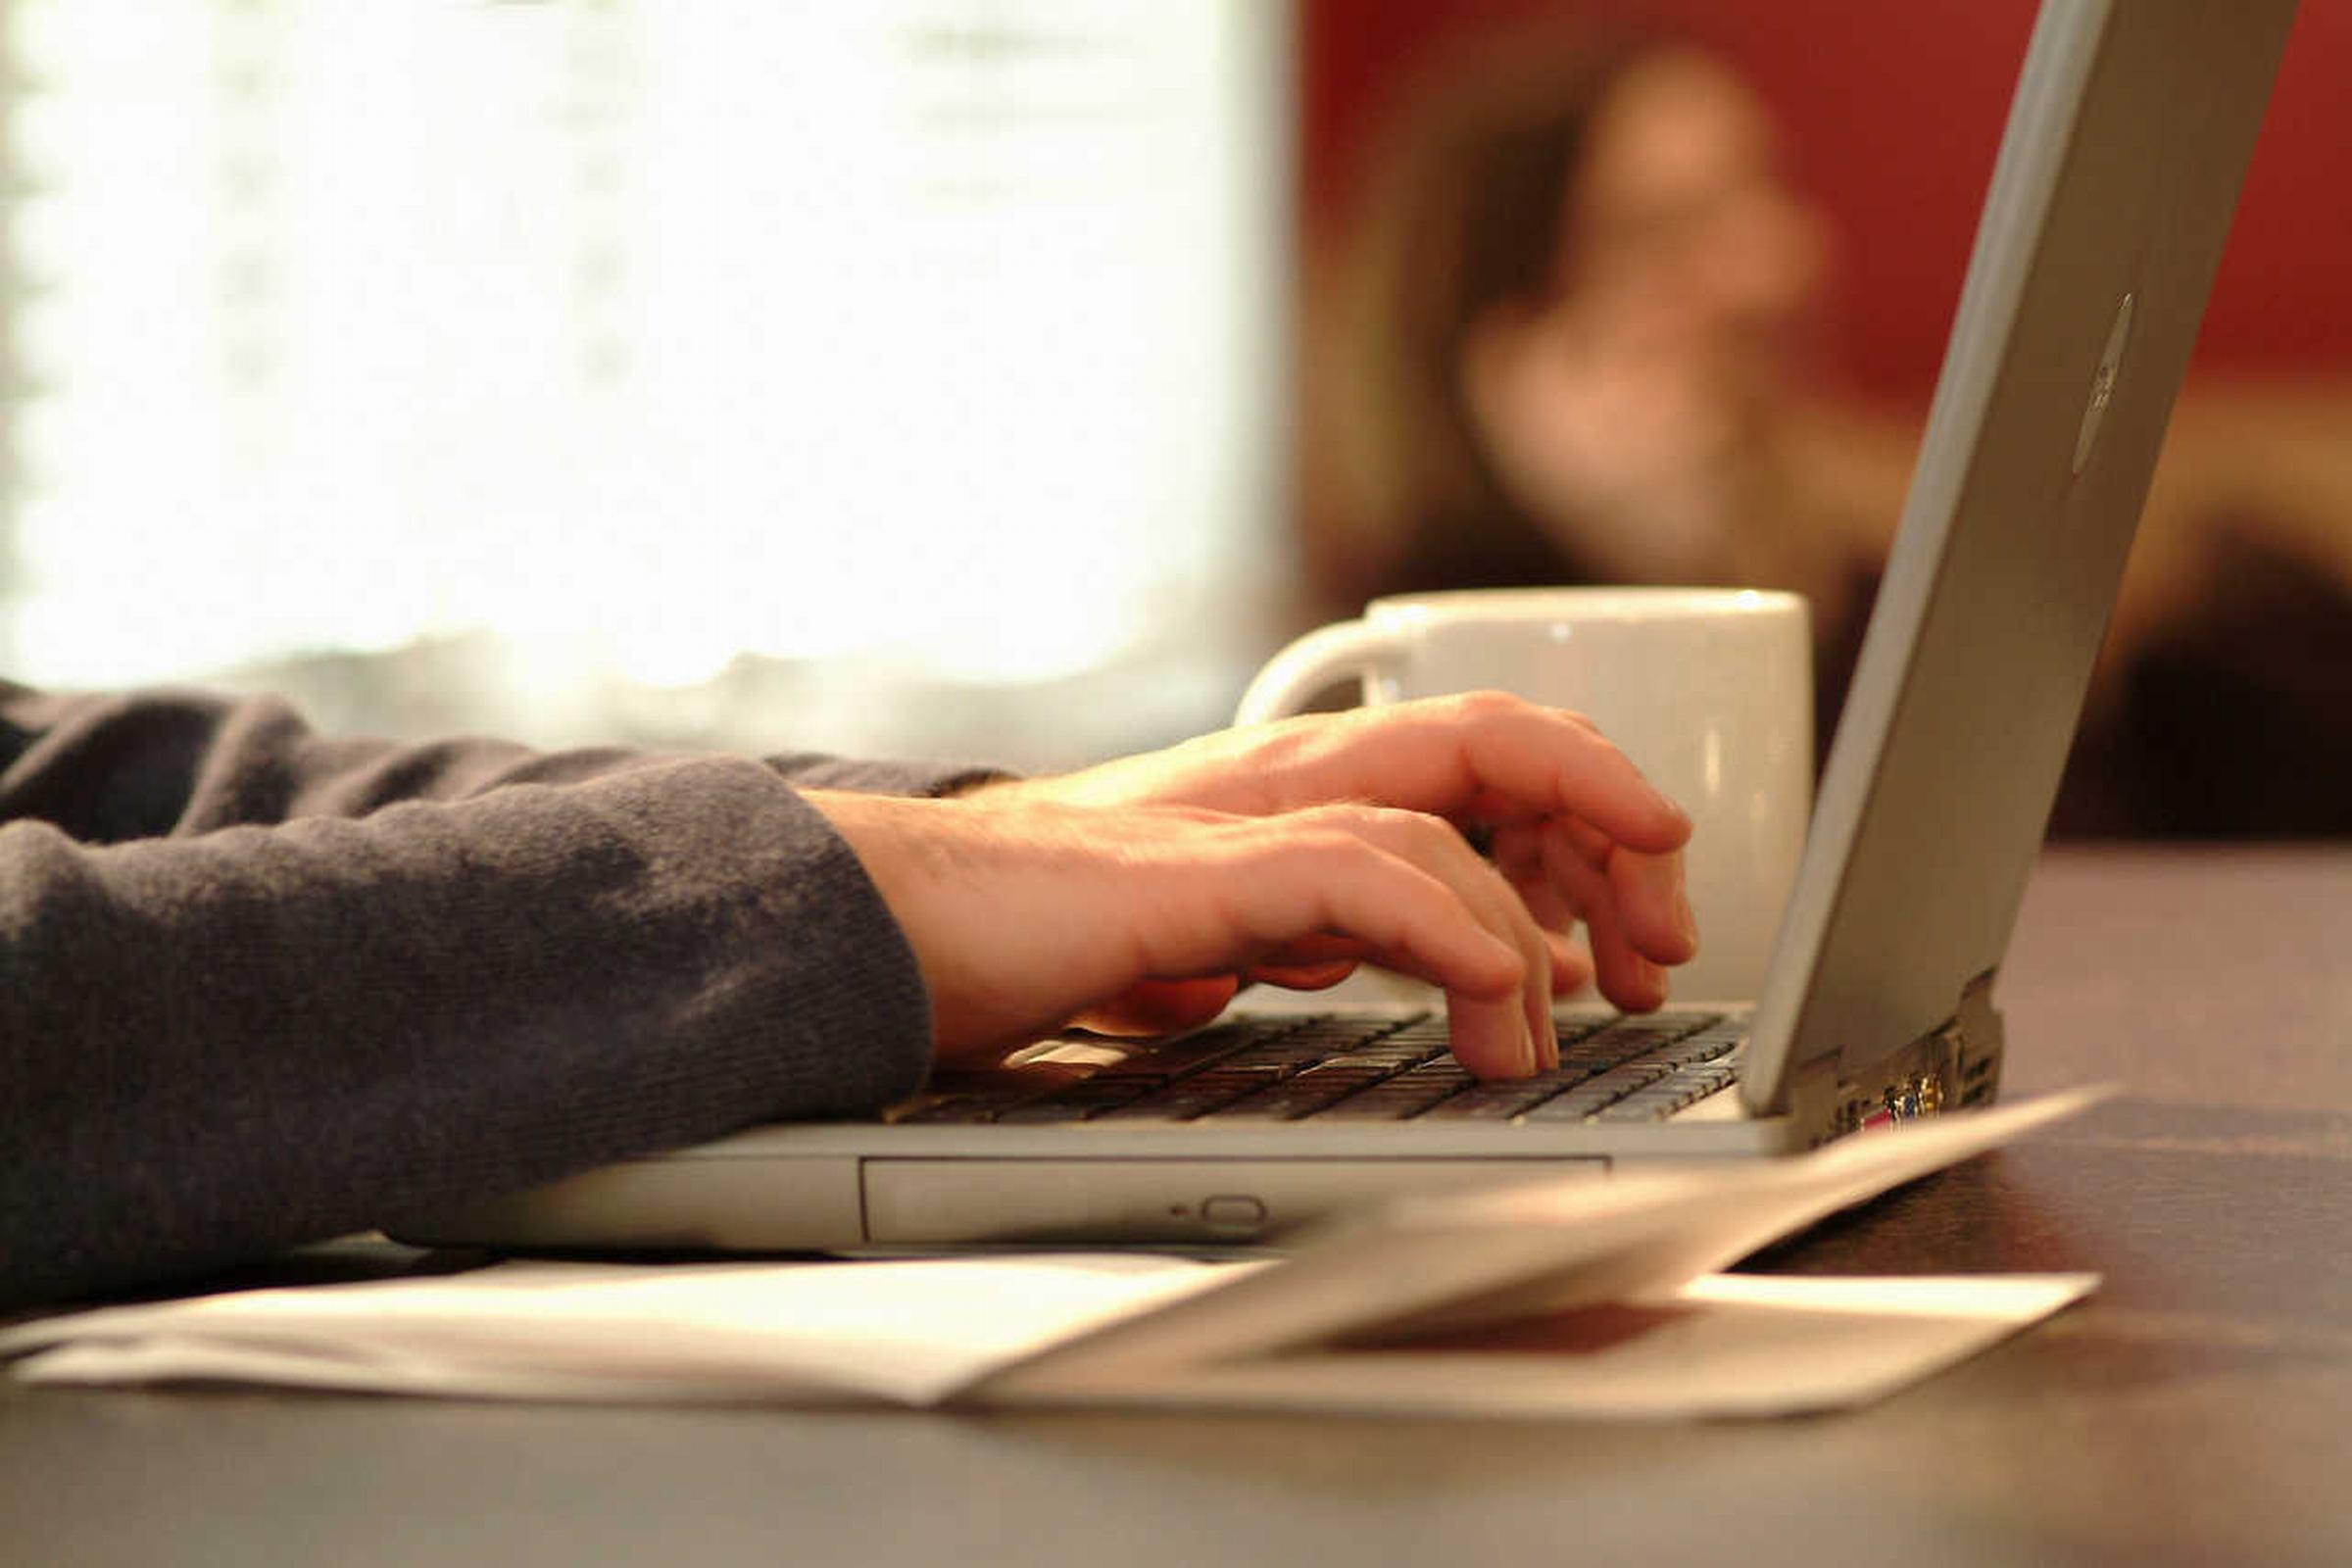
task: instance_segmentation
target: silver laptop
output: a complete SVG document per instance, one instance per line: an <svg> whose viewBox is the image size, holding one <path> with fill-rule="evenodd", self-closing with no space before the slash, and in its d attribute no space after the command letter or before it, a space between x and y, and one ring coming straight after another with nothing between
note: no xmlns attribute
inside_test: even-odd
<svg viewBox="0 0 2352 1568"><path fill-rule="evenodd" d="M1992 993L2293 13L2293 0L2045 0L2024 65L1917 466L1763 993L1752 1004L1631 1016L1561 1010L1562 1068L1518 1084L1475 1084L1448 1057L1443 1015L1398 1008L1236 1013L1200 1033L1152 1048L1049 1042L987 1073L940 1074L921 1098L875 1121L773 1126L473 1204L404 1229L411 1239L506 1247L791 1250L1064 1241L1249 1242L1384 1196L1626 1163L1796 1152L1869 1124L1990 1100L2004 1050Z"/></svg>

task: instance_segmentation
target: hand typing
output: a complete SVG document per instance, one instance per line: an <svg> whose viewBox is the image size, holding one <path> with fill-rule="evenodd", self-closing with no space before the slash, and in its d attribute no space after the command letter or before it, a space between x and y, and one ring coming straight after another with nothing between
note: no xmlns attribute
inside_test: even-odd
<svg viewBox="0 0 2352 1568"><path fill-rule="evenodd" d="M907 937L932 997L935 1046L943 1060L977 1054L1077 1022L1122 1032L1164 1032L1207 1021L1248 982L1327 986L1366 960L1426 981L1445 991L1457 1057L1482 1077L1517 1076L1554 1064L1550 1003L1593 980L1616 1004L1637 1011L1664 1002L1666 967L1697 951L1681 869L1689 820L1582 717L1489 692L1226 731L1065 776L994 785L951 801L809 792L860 858ZM1492 838L1492 863L1471 849L1464 830ZM1568 939L1581 921L1590 949Z"/></svg>

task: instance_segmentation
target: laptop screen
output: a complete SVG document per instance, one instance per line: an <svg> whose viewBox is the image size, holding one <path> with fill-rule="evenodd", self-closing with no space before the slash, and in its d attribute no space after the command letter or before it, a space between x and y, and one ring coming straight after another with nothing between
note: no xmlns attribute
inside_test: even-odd
<svg viewBox="0 0 2352 1568"><path fill-rule="evenodd" d="M1787 1110L1804 1083L1838 1068L1840 1077L1943 1026L1997 970L2042 835L2181 375L2197 330L2294 11L2293 0L2047 0L2034 31L1986 201L1911 490L1818 798L1814 822L1755 1020L1742 1095L1756 1112Z"/></svg>

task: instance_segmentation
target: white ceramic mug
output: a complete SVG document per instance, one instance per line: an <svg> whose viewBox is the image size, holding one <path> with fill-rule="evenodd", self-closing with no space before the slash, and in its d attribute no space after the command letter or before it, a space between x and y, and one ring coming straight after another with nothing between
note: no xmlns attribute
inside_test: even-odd
<svg viewBox="0 0 2352 1568"><path fill-rule="evenodd" d="M1794 594L1727 589L1564 588L1484 590L1391 597L1371 602L1362 618L1312 631L1278 654L1251 682L1236 714L1241 725L1283 717L1344 678L1357 675L1368 706L1477 689L1496 689L1586 714L1693 819L1688 888L1702 939L1698 958L1672 974L1678 999L1736 1001L1756 996L1800 855L1811 803L1812 716L1811 647L1806 603Z"/></svg>

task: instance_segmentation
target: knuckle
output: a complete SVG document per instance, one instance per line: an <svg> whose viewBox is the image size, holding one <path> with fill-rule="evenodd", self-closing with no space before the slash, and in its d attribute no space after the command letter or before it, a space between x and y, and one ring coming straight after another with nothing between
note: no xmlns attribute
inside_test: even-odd
<svg viewBox="0 0 2352 1568"><path fill-rule="evenodd" d="M1403 808L1367 806L1360 808L1365 831L1419 858L1450 854L1464 847L1459 835L1448 823L1433 815Z"/></svg>
<svg viewBox="0 0 2352 1568"><path fill-rule="evenodd" d="M1292 836L1286 844L1293 858L1313 864L1345 863L1360 859L1375 852L1361 835L1337 822L1309 827Z"/></svg>
<svg viewBox="0 0 2352 1568"><path fill-rule="evenodd" d="M1625 760L1625 750L1608 736L1591 719L1582 722L1587 739L1580 744L1584 754L1598 760Z"/></svg>
<svg viewBox="0 0 2352 1568"><path fill-rule="evenodd" d="M1461 693L1451 699L1455 711L1462 717L1473 720L1492 720L1509 717L1528 711L1533 706L1524 699L1503 691L1490 688Z"/></svg>
<svg viewBox="0 0 2352 1568"><path fill-rule="evenodd" d="M1292 771L1311 760L1329 726L1330 715L1309 713L1278 721L1263 728L1253 741L1250 761L1251 766L1265 772L1282 773Z"/></svg>
<svg viewBox="0 0 2352 1568"><path fill-rule="evenodd" d="M1319 831L1354 837L1381 830L1389 816L1396 814L1388 808L1357 801L1328 802L1298 814Z"/></svg>

